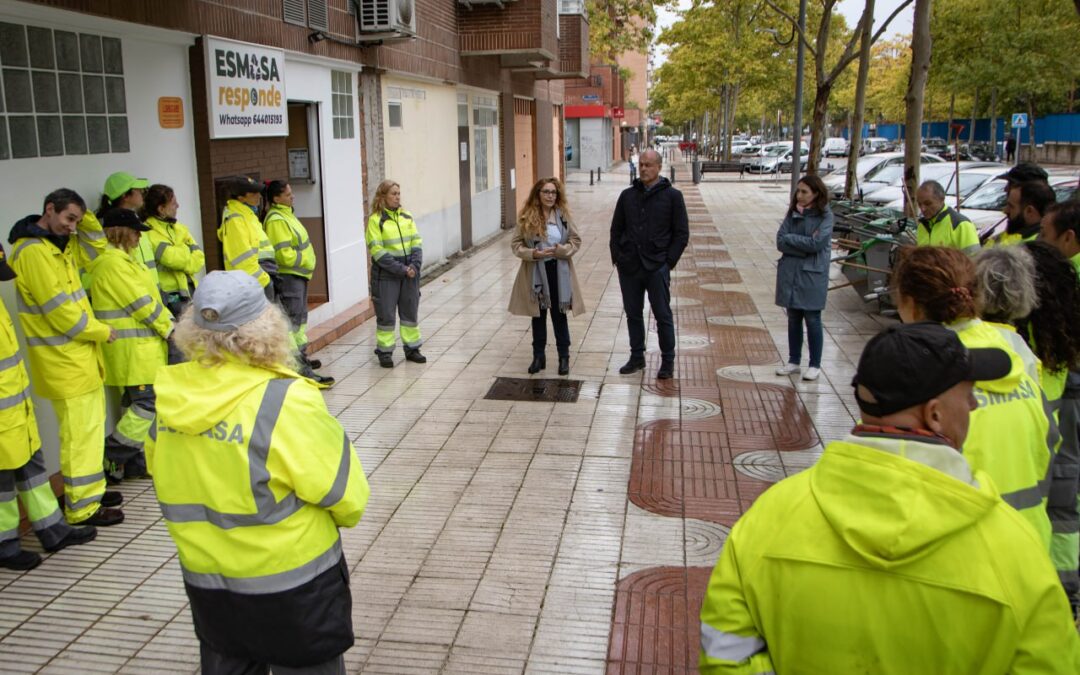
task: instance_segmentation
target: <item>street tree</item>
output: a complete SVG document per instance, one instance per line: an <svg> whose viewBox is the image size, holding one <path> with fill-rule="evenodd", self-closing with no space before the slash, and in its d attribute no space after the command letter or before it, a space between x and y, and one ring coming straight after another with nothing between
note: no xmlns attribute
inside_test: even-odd
<svg viewBox="0 0 1080 675"><path fill-rule="evenodd" d="M904 153L904 189L905 214L911 217L917 216L914 198L919 181L919 168L921 160L921 128L923 116L923 100L930 66L932 41L930 27L930 10L931 0L915 0L911 46L911 67L908 88L905 96L906 112L905 144Z"/></svg>

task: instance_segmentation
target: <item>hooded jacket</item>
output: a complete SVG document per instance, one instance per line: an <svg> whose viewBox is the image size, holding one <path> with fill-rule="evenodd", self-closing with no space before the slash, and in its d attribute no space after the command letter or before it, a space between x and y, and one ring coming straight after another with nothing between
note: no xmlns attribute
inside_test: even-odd
<svg viewBox="0 0 1080 675"><path fill-rule="evenodd" d="M689 227L687 211L682 193L673 187L667 178L662 177L649 189L638 179L620 194L613 215L610 231L609 247L613 264L621 271L631 273L642 269L651 273L665 265L671 269L675 268L689 241Z"/></svg>
<svg viewBox="0 0 1080 675"><path fill-rule="evenodd" d="M702 610L701 675L721 673L838 673L985 675L1008 673L1080 673L1080 643L1066 600L1041 542L1016 512L1001 501L990 477L970 470L956 450L932 439L886 434L874 438L856 434L830 444L813 468L779 482L759 498L731 530L709 584Z"/></svg>
<svg viewBox="0 0 1080 675"><path fill-rule="evenodd" d="M338 528L355 526L362 514L369 494L368 484L345 430L329 412L316 385L284 367L269 369L233 362L207 368L196 361L160 368L155 383L158 415L146 443L146 456L166 525L177 547L197 635L220 653L289 666L311 665L332 659L352 646L351 602Z"/></svg>
<svg viewBox="0 0 1080 675"><path fill-rule="evenodd" d="M794 208L790 209L777 232L776 247L782 255L777 264L775 303L781 307L813 311L821 311L826 307L831 256L832 232L834 228L834 214L827 205L823 212L812 206L800 213Z"/></svg>
<svg viewBox="0 0 1080 675"><path fill-rule="evenodd" d="M10 257L10 264L18 276L15 280L18 315L26 336L27 352L34 391L44 398L55 400L71 398L90 393L103 386L104 364L100 343L106 342L110 336L110 328L95 318L70 251L71 237L53 235L37 225L40 216L30 215L16 223L8 240L14 244Z"/></svg>
<svg viewBox="0 0 1080 675"><path fill-rule="evenodd" d="M992 477L1004 501L1018 510L1029 521L1049 548L1051 526L1045 507L1050 488L1050 462L1057 444L1058 432L1039 384L1026 372L1024 361L993 325L974 318L951 325L967 349L995 347L1004 350L1010 355L1012 366L1010 373L1002 379L988 382L977 382L973 393L979 407L971 413L968 435L963 447L963 454L974 469L984 471Z"/></svg>

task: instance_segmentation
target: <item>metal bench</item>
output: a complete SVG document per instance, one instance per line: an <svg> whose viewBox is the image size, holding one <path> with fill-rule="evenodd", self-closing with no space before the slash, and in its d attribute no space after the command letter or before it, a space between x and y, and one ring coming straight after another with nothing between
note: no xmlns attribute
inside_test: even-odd
<svg viewBox="0 0 1080 675"><path fill-rule="evenodd" d="M739 162L705 161L700 161L699 166L698 182L707 173L738 173L741 179L745 171L745 166Z"/></svg>

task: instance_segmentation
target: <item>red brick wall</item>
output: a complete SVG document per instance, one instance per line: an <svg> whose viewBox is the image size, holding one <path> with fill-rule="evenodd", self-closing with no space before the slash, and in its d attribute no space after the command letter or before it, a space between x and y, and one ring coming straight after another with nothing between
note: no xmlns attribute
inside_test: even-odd
<svg viewBox="0 0 1080 675"><path fill-rule="evenodd" d="M504 4L502 8L493 4L475 5L470 9L462 6L459 11L460 47L462 52L494 52L538 50L546 52L552 60L557 58L559 49L557 31L558 13L557 0L518 0Z"/></svg>

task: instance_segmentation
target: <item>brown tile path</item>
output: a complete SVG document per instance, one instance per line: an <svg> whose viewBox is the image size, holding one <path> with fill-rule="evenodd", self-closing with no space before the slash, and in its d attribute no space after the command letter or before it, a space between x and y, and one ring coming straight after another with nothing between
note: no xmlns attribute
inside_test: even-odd
<svg viewBox="0 0 1080 675"><path fill-rule="evenodd" d="M836 438L851 427L853 404L846 389L858 350L879 324L865 315L854 293L830 298L824 377L811 385L771 375L786 339L784 314L772 306L773 234L783 208L783 194L750 181L706 183L686 193L693 210L693 244L674 279L680 342L677 382L616 374L629 351L618 286L608 258L607 230L622 176L611 174L594 187L581 175L570 175L570 202L584 238L576 263L589 312L572 320L571 377L585 381L576 404L483 400L495 376L523 377L531 356L528 320L506 314L506 303L518 263L509 253L507 236L425 285L420 314L429 364L380 369L373 358L374 326L370 321L319 352L338 384L324 396L353 439L372 484L372 499L360 525L342 533L352 580L356 644L345 656L351 673L526 673L683 672L692 667L702 576L713 565L731 521L768 483L811 464L820 439ZM127 520L88 545L49 556L41 567L25 575L0 570L0 672L195 672L199 658L176 559L148 481L125 484ZM646 624L617 611L616 597L663 595L687 606L682 623ZM649 658L648 635L672 637L671 658L661 667L646 666ZM675 582L651 583L635 573L673 567ZM612 649L612 635L639 641L642 650ZM659 516L642 507L647 497L670 512Z"/></svg>

